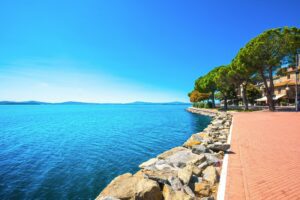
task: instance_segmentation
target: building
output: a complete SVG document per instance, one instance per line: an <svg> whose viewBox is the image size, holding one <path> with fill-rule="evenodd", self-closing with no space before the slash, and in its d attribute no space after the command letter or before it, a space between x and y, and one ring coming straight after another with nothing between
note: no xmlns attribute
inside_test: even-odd
<svg viewBox="0 0 300 200"><path fill-rule="evenodd" d="M281 75L275 76L273 81L274 85L274 95L273 99L275 100L276 105L286 106L289 105L294 105L295 103L296 89L296 71L297 71L296 67L287 67L282 69L284 75ZM257 105L266 105L267 103L266 90L263 84L258 85L262 93L263 98L256 99ZM298 81L299 79L299 73L298 75ZM300 94L299 88L298 86L298 90ZM297 68L300 70L300 67ZM299 95L298 98L299 100Z"/></svg>

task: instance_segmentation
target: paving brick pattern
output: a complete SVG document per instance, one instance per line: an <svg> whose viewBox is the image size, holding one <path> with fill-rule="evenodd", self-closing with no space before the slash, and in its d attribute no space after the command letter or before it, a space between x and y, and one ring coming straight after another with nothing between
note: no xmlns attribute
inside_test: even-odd
<svg viewBox="0 0 300 200"><path fill-rule="evenodd" d="M234 114L232 136L232 148L233 153L229 155L228 171L227 178L225 200L276 200L280 199L295 200L300 200L300 113L290 112L278 112L274 113L268 112L254 112L250 113L238 113Z"/></svg>

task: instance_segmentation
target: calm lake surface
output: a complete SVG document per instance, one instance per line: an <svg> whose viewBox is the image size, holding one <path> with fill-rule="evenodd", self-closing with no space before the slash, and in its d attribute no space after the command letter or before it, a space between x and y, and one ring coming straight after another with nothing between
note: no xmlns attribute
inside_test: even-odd
<svg viewBox="0 0 300 200"><path fill-rule="evenodd" d="M105 186L116 176L126 172L136 173L139 164L160 153L173 147L180 145L192 134L200 131L207 126L210 121L209 117L192 114L185 111L188 105L31 105L10 105L8 106L0 106L0 199L94 199Z"/></svg>

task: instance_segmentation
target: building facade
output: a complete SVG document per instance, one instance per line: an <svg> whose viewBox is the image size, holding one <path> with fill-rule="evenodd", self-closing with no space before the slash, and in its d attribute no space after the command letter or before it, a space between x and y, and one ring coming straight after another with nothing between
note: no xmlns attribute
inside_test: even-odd
<svg viewBox="0 0 300 200"><path fill-rule="evenodd" d="M283 68L283 74L285 75L281 75L275 76L273 81L274 85L274 95L273 99L275 100L276 105L281 106L295 105L296 89L296 74L297 70L296 67L286 67L288 68ZM258 86L262 93L263 97L256 100L258 106L259 105L267 105L266 90L263 84L259 84ZM297 76L299 82L299 73ZM300 93L299 90L299 86L298 89L298 93ZM298 69L300 70L299 66ZM269 81L268 84L269 86ZM299 95L298 98L299 100Z"/></svg>

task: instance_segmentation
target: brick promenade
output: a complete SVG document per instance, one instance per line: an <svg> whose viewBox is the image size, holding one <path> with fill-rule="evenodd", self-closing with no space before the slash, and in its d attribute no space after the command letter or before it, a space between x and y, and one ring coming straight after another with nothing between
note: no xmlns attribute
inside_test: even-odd
<svg viewBox="0 0 300 200"><path fill-rule="evenodd" d="M296 200L300 200L300 113L290 112L277 112L273 113L269 112L253 112L251 113L238 113L234 114L231 145L233 153L229 155L228 171L227 178L225 200L275 200L279 199Z"/></svg>

